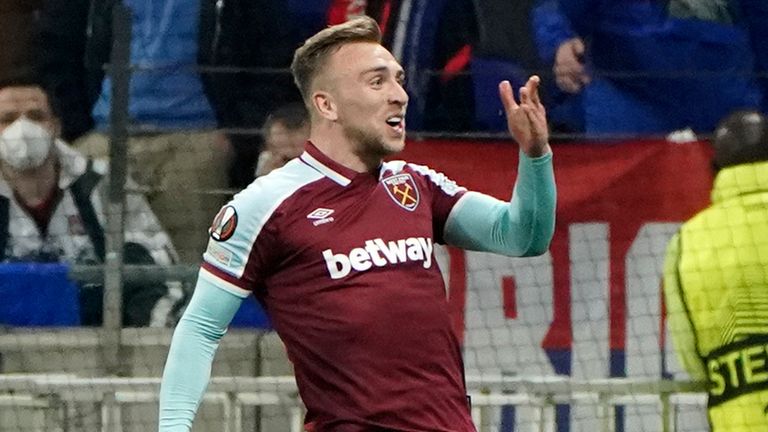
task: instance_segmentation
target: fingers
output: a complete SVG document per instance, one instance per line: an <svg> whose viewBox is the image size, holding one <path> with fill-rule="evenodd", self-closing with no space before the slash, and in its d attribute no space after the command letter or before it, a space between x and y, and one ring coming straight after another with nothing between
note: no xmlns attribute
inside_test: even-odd
<svg viewBox="0 0 768 432"><path fill-rule="evenodd" d="M513 90L509 81L505 80L499 84L499 92L502 103L507 114L511 113L518 105L514 98Z"/></svg>
<svg viewBox="0 0 768 432"><path fill-rule="evenodd" d="M541 104L538 90L540 83L540 78L536 75L534 75L529 78L527 84L526 82L526 87L529 88L528 92L532 103L537 106Z"/></svg>
<svg viewBox="0 0 768 432"><path fill-rule="evenodd" d="M589 74L584 69L581 74L580 73L578 77L582 86L586 86L587 85L591 82L591 78Z"/></svg>
<svg viewBox="0 0 768 432"><path fill-rule="evenodd" d="M520 105L529 105L537 109L541 106L541 102L538 90L540 82L540 78L536 75L532 75L528 80L524 86L520 90Z"/></svg>
<svg viewBox="0 0 768 432"><path fill-rule="evenodd" d="M514 92L509 81L505 80L499 84L499 93L506 113L509 116L522 107L530 107L537 111L543 111L543 107L539 94L540 78L536 75L532 75L528 80L524 86L520 88L519 93L520 100L519 104L515 99Z"/></svg>
<svg viewBox="0 0 768 432"><path fill-rule="evenodd" d="M584 55L586 47L582 39L580 38L573 38L571 44L571 48L574 54L577 58L581 58Z"/></svg>
<svg viewBox="0 0 768 432"><path fill-rule="evenodd" d="M583 86L579 78L570 74L566 74L556 73L556 83L559 89L567 93L575 94L580 92Z"/></svg>
<svg viewBox="0 0 768 432"><path fill-rule="evenodd" d="M589 75L583 70L573 70L567 71L559 70L555 70L555 78L558 88L568 93L577 94L591 81Z"/></svg>

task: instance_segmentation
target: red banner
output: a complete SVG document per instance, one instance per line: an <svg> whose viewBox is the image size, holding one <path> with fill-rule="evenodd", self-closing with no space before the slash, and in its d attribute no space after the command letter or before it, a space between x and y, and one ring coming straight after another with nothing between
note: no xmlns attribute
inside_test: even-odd
<svg viewBox="0 0 768 432"><path fill-rule="evenodd" d="M542 344L544 348L568 350L572 348L571 293L573 246L569 241L569 231L575 224L595 222L604 225L608 233L610 349L623 351L626 343L626 270L627 254L643 225L659 222L683 222L708 204L712 178L710 163L711 150L706 143L675 144L664 141L631 141L608 144L580 143L554 146L554 163L558 194L557 222L555 235L550 249L553 271L553 321ZM518 148L511 142L493 142L430 140L409 142L401 158L426 165L447 175L469 189L487 193L502 199L509 199L517 170ZM456 312L456 328L461 336L464 331L465 289L461 277L452 277L452 306ZM456 276L464 271L461 251L451 251L451 274ZM508 279L503 282L504 293L513 292L514 282ZM513 299L505 299L505 304L516 304ZM516 311L506 311L507 316L514 316Z"/></svg>
<svg viewBox="0 0 768 432"><path fill-rule="evenodd" d="M688 217L707 204L712 179L710 165L711 150L706 143L675 144L664 141L629 141L609 144L573 143L553 146L555 171L558 190L558 216L571 220L589 220L595 218L623 221L629 219L627 204L633 211L639 211L637 218L675 220ZM447 175L466 187L504 199L509 197L517 171L518 149L514 143L503 141L485 141L428 140L410 142L399 156L410 162L425 164Z"/></svg>

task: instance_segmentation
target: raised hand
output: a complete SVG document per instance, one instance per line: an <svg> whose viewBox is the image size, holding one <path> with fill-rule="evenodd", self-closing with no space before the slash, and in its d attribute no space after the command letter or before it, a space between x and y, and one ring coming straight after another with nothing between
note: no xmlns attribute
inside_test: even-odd
<svg viewBox="0 0 768 432"><path fill-rule="evenodd" d="M509 81L502 81L499 85L499 93L505 110L508 128L510 133L520 146L522 151L530 157L538 157L550 152L548 128L545 108L541 103L538 90L540 78L534 74L520 90L520 104L516 101Z"/></svg>

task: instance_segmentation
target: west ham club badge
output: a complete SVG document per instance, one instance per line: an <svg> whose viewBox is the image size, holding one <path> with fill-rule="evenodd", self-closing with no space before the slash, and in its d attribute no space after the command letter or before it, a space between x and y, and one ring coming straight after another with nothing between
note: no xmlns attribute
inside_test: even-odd
<svg viewBox="0 0 768 432"><path fill-rule="evenodd" d="M409 211L414 211L417 207L419 203L419 193L415 182L410 174L404 173L406 174L399 174L385 178L382 181L390 197L399 205L403 208Z"/></svg>

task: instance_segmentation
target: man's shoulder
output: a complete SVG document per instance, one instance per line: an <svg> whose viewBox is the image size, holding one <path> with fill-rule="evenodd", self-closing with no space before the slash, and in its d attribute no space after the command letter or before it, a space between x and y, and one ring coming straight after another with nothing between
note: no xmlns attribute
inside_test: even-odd
<svg viewBox="0 0 768 432"><path fill-rule="evenodd" d="M722 227L733 224L734 221L730 221L728 217L729 212L727 208L721 205L714 204L702 209L683 223L680 230L681 233L689 234L695 232L699 233L708 231L712 231L716 227Z"/></svg>
<svg viewBox="0 0 768 432"><path fill-rule="evenodd" d="M243 273L253 246L258 241L267 241L264 232L271 232L280 214L291 214L291 209L286 207L297 192L314 184L324 176L298 160L294 160L267 175L258 178L242 191L235 195L233 199L222 208L215 217L209 230L209 235L212 240L209 244L205 256L205 260L216 267L226 266L226 272L241 277Z"/></svg>
<svg viewBox="0 0 768 432"><path fill-rule="evenodd" d="M229 204L238 210L242 210L246 214L255 215L266 217L298 191L311 185L325 177L297 159L295 159L284 166L254 180L248 187L237 193Z"/></svg>
<svg viewBox="0 0 768 432"><path fill-rule="evenodd" d="M384 162L383 167L383 171L385 175L394 175L406 173L409 173L418 177L433 178L439 176L444 176L444 175L426 165L409 162L402 160L393 160Z"/></svg>

